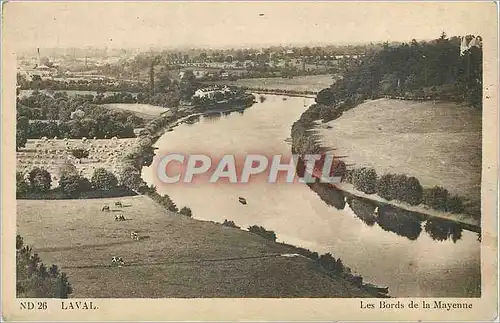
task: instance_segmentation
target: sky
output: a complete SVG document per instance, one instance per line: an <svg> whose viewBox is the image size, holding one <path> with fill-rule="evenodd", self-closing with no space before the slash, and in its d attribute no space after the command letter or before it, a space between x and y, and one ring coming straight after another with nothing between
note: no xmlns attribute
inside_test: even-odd
<svg viewBox="0 0 500 323"><path fill-rule="evenodd" d="M11 38L19 50L35 48L82 47L139 48L162 47L166 48L205 47L218 48L278 45L315 45L388 41L409 41L413 38L418 40L435 39L444 31L449 35L481 34L485 29L485 20L496 20L496 9L493 3L483 3L443 2L439 3L371 2L347 3L343 2L177 2L89 2L83 3L51 2L11 2L4 6L4 35Z"/></svg>

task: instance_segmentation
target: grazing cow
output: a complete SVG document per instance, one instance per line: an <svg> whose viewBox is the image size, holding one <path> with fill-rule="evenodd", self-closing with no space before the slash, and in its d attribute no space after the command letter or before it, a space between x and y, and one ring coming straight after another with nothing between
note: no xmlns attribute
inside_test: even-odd
<svg viewBox="0 0 500 323"><path fill-rule="evenodd" d="M125 264L124 263L124 262L122 258L121 257L117 257L115 256L113 257L112 258L112 264L117 264L119 268L120 267Z"/></svg>
<svg viewBox="0 0 500 323"><path fill-rule="evenodd" d="M139 240L139 237L137 232L133 231L131 233L131 239L135 240Z"/></svg>
<svg viewBox="0 0 500 323"><path fill-rule="evenodd" d="M117 202L115 202L115 206L122 207L123 207L122 203L119 201Z"/></svg>
<svg viewBox="0 0 500 323"><path fill-rule="evenodd" d="M115 221L125 221L125 219L124 215L120 214L121 215L115 215Z"/></svg>
<svg viewBox="0 0 500 323"><path fill-rule="evenodd" d="M109 212L110 211L110 207L107 205L105 205L102 209L101 211Z"/></svg>

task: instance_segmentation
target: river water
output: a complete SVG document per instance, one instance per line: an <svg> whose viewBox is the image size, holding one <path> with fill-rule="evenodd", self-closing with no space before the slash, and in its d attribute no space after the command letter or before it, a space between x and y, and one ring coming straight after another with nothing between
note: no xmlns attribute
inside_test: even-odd
<svg viewBox="0 0 500 323"><path fill-rule="evenodd" d="M276 232L278 240L322 253L330 252L334 257L339 258L356 273L361 275L366 282L389 287L389 295L399 297L479 297L481 288L480 265L480 245L477 234L463 229L451 223L425 219L414 214L402 213L395 209L380 207L378 219L372 215L376 206L366 201L346 197L341 193L316 185L311 188L304 184L294 183L208 184L158 184L154 167L143 168L143 177L148 183L157 185L159 193L169 195L179 207L188 206L193 210L193 218L221 222L227 219L244 228L256 224ZM264 103L257 103L243 112L207 116L192 124L182 124L173 131L165 133L156 144L160 151L187 153L209 153L213 154L236 153L290 154L291 146L284 141L290 136L291 126L308 106L314 102L310 99L267 95ZM247 198L248 204L244 206L237 201L239 196Z"/></svg>

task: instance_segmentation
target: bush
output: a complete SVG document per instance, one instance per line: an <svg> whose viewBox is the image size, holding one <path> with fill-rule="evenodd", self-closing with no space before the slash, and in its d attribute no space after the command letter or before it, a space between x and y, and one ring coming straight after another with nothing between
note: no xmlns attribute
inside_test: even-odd
<svg viewBox="0 0 500 323"><path fill-rule="evenodd" d="M222 224L223 226L227 226L228 227L240 229L240 227L235 224L234 221L230 221L226 219L225 219L223 223Z"/></svg>
<svg viewBox="0 0 500 323"><path fill-rule="evenodd" d="M111 190L111 189L116 187L118 183L118 181L115 175L111 172L110 172L103 168L97 168L94 172L91 179L92 186L96 189L101 190Z"/></svg>
<svg viewBox="0 0 500 323"><path fill-rule="evenodd" d="M88 179L77 174L64 174L59 181L59 185L61 189L66 196L76 197L80 195L80 193L85 192L90 190L92 186Z"/></svg>
<svg viewBox="0 0 500 323"><path fill-rule="evenodd" d="M375 170L372 168L362 168L358 169L355 169L352 175L352 183L356 189L361 191L367 194L372 194L376 192L377 175Z"/></svg>
<svg viewBox="0 0 500 323"><path fill-rule="evenodd" d="M41 261L37 254L32 254L32 249L24 244L22 237L19 235L16 236L16 296L19 298L67 298L72 292L72 288L65 273L61 273L56 265L47 268Z"/></svg>
<svg viewBox="0 0 500 323"><path fill-rule="evenodd" d="M51 186L51 177L50 173L46 170L38 167L34 167L29 173L29 181L31 190L37 192L46 192L50 190Z"/></svg>
<svg viewBox="0 0 500 323"><path fill-rule="evenodd" d="M261 226L254 225L249 227L248 226L248 231L254 233L263 237L267 239L272 241L276 241L277 238L275 232L270 230L266 230L265 228Z"/></svg>
<svg viewBox="0 0 500 323"><path fill-rule="evenodd" d="M179 213L183 215L188 217L192 217L192 213L191 209L187 207L184 207L180 209Z"/></svg>
<svg viewBox="0 0 500 323"><path fill-rule="evenodd" d="M462 213L465 211L465 207L462 198L456 195L449 197L446 202L446 210L453 213Z"/></svg>
<svg viewBox="0 0 500 323"><path fill-rule="evenodd" d="M423 190L423 203L436 210L441 210L445 211L447 207L447 201L449 196L449 192L445 189L439 186L435 186L435 187Z"/></svg>
<svg viewBox="0 0 500 323"><path fill-rule="evenodd" d="M74 157L78 159L87 158L89 155L89 151L88 151L84 149L73 149L71 152Z"/></svg>

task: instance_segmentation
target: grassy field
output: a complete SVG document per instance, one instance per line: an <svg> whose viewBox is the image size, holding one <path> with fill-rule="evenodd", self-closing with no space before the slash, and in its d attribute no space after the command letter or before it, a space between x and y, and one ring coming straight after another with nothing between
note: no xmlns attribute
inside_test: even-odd
<svg viewBox="0 0 500 323"><path fill-rule="evenodd" d="M215 297L361 297L369 295L343 280L329 278L309 259L301 257L285 257L280 255L292 251L287 247L276 244L261 237L244 231L169 213L145 196L137 196L118 199L124 204L123 208L114 208L115 199L71 200L45 201L17 200L17 232L22 235L28 245L32 245L45 264L58 264L68 275L75 292L70 297L153 298L173 297L182 298ZM121 256L127 265L120 268L111 266L112 256ZM138 232L141 239L137 242L130 238L131 229ZM114 220L114 215L122 213L127 221L119 222ZM106 204L111 206L111 212L107 213L99 210Z"/></svg>
<svg viewBox="0 0 500 323"><path fill-rule="evenodd" d="M27 174L33 167L42 167L51 173L53 182L51 187L57 187L60 174L60 168L66 161L70 161L78 170L82 175L90 179L95 168L104 168L113 171L117 171L120 165L120 158L126 154L136 141L136 138L114 139L89 139L85 142L78 139L51 139L47 141L29 139L25 147L19 150L16 154L17 160L16 171ZM80 162L71 155L71 149L83 148L89 151L89 158L83 158Z"/></svg>
<svg viewBox="0 0 500 323"><path fill-rule="evenodd" d="M138 116L143 118L149 120L159 117L160 115L169 111L169 109L163 107L146 104L126 103L128 104L118 103L113 104L103 104L102 106L112 109L119 110L125 110L133 112Z"/></svg>
<svg viewBox="0 0 500 323"><path fill-rule="evenodd" d="M328 123L333 128L327 129L321 127L319 131L323 147L337 148L336 153L347 156L346 162L355 163L356 167L369 166L374 167L379 175L387 172L394 173L401 173L417 177L423 186L441 185L453 193L465 196L475 203L480 203L481 171L481 113L471 108L448 102L421 102L380 99L366 102L346 112L339 118Z"/></svg>
<svg viewBox="0 0 500 323"><path fill-rule="evenodd" d="M318 92L323 89L328 87L333 83L333 79L332 75L312 75L308 76L299 76L291 79L278 77L274 78L263 78L241 79L234 81L225 81L211 82L217 84L226 84L236 86L241 86L253 88L288 90L299 91L314 91Z"/></svg>

